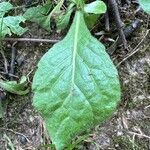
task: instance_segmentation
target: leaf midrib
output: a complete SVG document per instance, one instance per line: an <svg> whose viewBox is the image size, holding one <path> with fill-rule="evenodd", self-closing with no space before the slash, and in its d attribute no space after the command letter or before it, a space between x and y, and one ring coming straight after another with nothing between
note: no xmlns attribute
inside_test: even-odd
<svg viewBox="0 0 150 150"><path fill-rule="evenodd" d="M76 58L78 41L79 28L80 22L80 12L77 12L76 14L77 20L76 18L75 29L75 34L74 39L73 50L72 65L72 72L71 87L71 91L75 90L74 89L75 81L75 69L76 65L75 67L76 63Z"/></svg>

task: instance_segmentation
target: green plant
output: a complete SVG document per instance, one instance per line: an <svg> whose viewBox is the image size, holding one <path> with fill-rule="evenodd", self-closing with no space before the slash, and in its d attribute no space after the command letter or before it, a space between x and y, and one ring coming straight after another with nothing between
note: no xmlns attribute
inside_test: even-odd
<svg viewBox="0 0 150 150"><path fill-rule="evenodd" d="M70 1L67 8L63 9L62 8L64 1L65 0L61 0L57 2L55 6L53 6L51 2L47 1L45 4L34 7L29 8L24 14L23 16L28 20L36 23L48 31L51 31L51 21L54 19L56 23L57 29L61 29L60 30L64 29L68 26L70 18L72 13L75 9L75 5L76 1ZM100 14L105 12L106 10L106 6L103 1L100 1L98 0L89 4L85 4L84 8L83 8L85 13L84 15L86 16L85 19L88 26L91 27L96 23L96 21L100 15ZM52 10L52 11L49 10L53 9Z"/></svg>
<svg viewBox="0 0 150 150"><path fill-rule="evenodd" d="M28 84L27 79L25 76L22 76L19 83L18 83L15 81L5 81L1 79L0 80L0 89L2 88L4 90L13 94L21 95L25 95L25 94L29 93L29 88L27 88L27 82ZM3 101L0 101L0 118L3 118L4 114ZM5 100L4 104L6 102Z"/></svg>
<svg viewBox="0 0 150 150"><path fill-rule="evenodd" d="M146 11L149 15L150 13L150 1L148 0L139 0L139 2L144 11Z"/></svg>
<svg viewBox="0 0 150 150"><path fill-rule="evenodd" d="M47 4L36 6L38 7L32 7L27 10L24 15L25 18L30 21L35 22L46 30L49 31L51 31L51 22L52 18L56 18L55 19L57 22L57 26L59 29L63 29L67 26L69 22L70 16L73 10L73 6L74 6L72 3L69 5L67 10L66 11L62 10L61 9L61 8L63 4L64 0L60 0L57 4L53 9L51 12L50 10L52 6L53 5L49 2L45 3Z"/></svg>
<svg viewBox="0 0 150 150"><path fill-rule="evenodd" d="M13 9L13 5L11 3L7 2L1 2L0 5L0 52L1 50L3 54L4 53L1 41L2 37L3 38L7 35L11 36L12 34L16 34L20 36L21 35L28 30L26 29L28 28L24 28L20 26L20 23L25 22L25 18L22 16L7 16L7 13L11 10ZM26 89L27 82L26 81L26 77L23 76L20 81L20 83L18 83L15 81L5 81L1 79L0 80L0 88L14 94L23 95L27 94L29 91L29 89ZM2 102L0 99L0 118L4 117L3 116L3 113Z"/></svg>
<svg viewBox="0 0 150 150"><path fill-rule="evenodd" d="M11 35L13 33L18 35L22 35L23 33L27 31L27 29L20 26L21 21L22 22L25 22L25 18L22 16L5 16L5 14L9 12L9 11L13 9L13 5L8 2L3 2L1 3L0 4L0 38L4 38L7 35Z"/></svg>
<svg viewBox="0 0 150 150"><path fill-rule="evenodd" d="M48 31L52 30L50 28L50 20L48 16L48 15L50 11L51 5L50 3L45 3L47 4L36 6L38 7L32 7L27 10L24 14L23 16L25 16L23 17L30 21L35 22L43 28Z"/></svg>
<svg viewBox="0 0 150 150"><path fill-rule="evenodd" d="M13 34L22 35L25 31L26 33L27 29L20 26L21 21L22 22L25 22L25 18L22 16L8 16L6 15L9 11L13 9L13 5L11 3L7 2L1 2L0 5L0 38L4 38L7 35L12 35L13 32ZM28 90L24 90L24 86L26 85L26 77L23 76L20 81L20 83L18 83L15 81L2 81L4 80L0 79L0 88L2 88L8 91L9 92L21 95L28 93ZM2 51L3 49L2 44L0 44L0 50Z"/></svg>
<svg viewBox="0 0 150 150"><path fill-rule="evenodd" d="M25 88L27 85L27 80L25 76L21 76L23 77L21 78L19 83L18 83L15 81L4 81L0 79L0 88L1 88L11 93L19 95L24 95L28 93L29 92L29 88Z"/></svg>
<svg viewBox="0 0 150 150"><path fill-rule="evenodd" d="M38 68L34 76L32 88L34 93L33 106L39 111L41 115L45 120L47 129L52 140L53 144L55 144L57 150L61 150L68 146L70 141L75 135L80 133L102 122L108 118L112 113L115 109L117 104L120 99L120 86L118 78L118 74L116 69L107 53L106 54L104 45L94 38L90 33L85 22L84 16L88 13L96 14L99 13L103 13L106 11L106 7L102 1L97 1L87 5L85 5L83 0L73 0L74 4L76 4L76 10L74 19L69 31L64 39L55 45L43 56L38 65Z"/></svg>

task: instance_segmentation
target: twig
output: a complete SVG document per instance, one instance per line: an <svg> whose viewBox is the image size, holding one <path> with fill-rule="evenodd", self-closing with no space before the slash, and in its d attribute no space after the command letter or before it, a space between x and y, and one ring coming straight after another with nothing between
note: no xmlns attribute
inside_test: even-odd
<svg viewBox="0 0 150 150"><path fill-rule="evenodd" d="M3 49L1 49L0 52L4 60L4 64L5 72L8 73L8 62L5 56Z"/></svg>
<svg viewBox="0 0 150 150"><path fill-rule="evenodd" d="M118 63L116 67L120 66L120 65L132 56L140 50L138 47L143 43L148 34L150 30L147 30L146 34L144 36L138 45L134 48L132 52L125 57L122 61ZM149 46L148 46L144 49L146 50Z"/></svg>
<svg viewBox="0 0 150 150"><path fill-rule="evenodd" d="M11 51L12 49L11 58L10 69L9 73L13 75L14 75L15 71L15 66L16 52L16 48L14 47L16 43L16 41L12 46ZM11 75L10 80L13 80L15 78L12 76Z"/></svg>
<svg viewBox="0 0 150 150"><path fill-rule="evenodd" d="M105 16L105 30L108 31L110 30L109 18L108 11L106 12L104 18Z"/></svg>
<svg viewBox="0 0 150 150"><path fill-rule="evenodd" d="M19 135L23 136L27 141L28 142L30 143L29 139L23 134L12 130L13 129L1 128L0 129L1 130L5 130L13 133Z"/></svg>
<svg viewBox="0 0 150 150"><path fill-rule="evenodd" d="M7 79L0 74L0 79L2 79L6 80Z"/></svg>
<svg viewBox="0 0 150 150"><path fill-rule="evenodd" d="M40 42L43 43L41 42L52 43L56 43L60 40L56 40L42 39L28 38L5 38L1 40L6 41L12 41L25 42Z"/></svg>
<svg viewBox="0 0 150 150"><path fill-rule="evenodd" d="M6 98L6 94L0 87L0 101L4 100Z"/></svg>
<svg viewBox="0 0 150 150"><path fill-rule="evenodd" d="M130 0L121 0L121 2L124 6L124 4L128 4L129 5L131 3Z"/></svg>
<svg viewBox="0 0 150 150"><path fill-rule="evenodd" d="M128 26L124 29L124 34L126 38L127 38L133 34L137 29L141 27L142 23L142 21L138 19L135 20ZM117 48L117 46L121 44L122 42L121 38L117 38L116 42L111 45L107 50L107 52L111 55L114 53Z"/></svg>
<svg viewBox="0 0 150 150"><path fill-rule="evenodd" d="M1 74L10 76L11 78L11 76L15 78L19 79L19 77L10 73L2 72L0 72ZM1 77L1 76L0 75L0 77Z"/></svg>
<svg viewBox="0 0 150 150"><path fill-rule="evenodd" d="M123 30L123 24L121 20L119 12L118 7L116 0L108 0L110 6L113 12L114 17L118 32L119 32L119 35L121 39L125 49L129 48L127 47L127 43Z"/></svg>
<svg viewBox="0 0 150 150"><path fill-rule="evenodd" d="M128 133L131 134L135 135L146 138L150 139L150 137L144 134L142 134L134 132L129 131Z"/></svg>

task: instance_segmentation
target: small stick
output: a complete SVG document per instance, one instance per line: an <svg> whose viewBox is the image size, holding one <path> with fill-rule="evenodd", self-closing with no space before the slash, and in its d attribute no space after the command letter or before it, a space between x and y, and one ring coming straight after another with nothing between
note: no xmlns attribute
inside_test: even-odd
<svg viewBox="0 0 150 150"><path fill-rule="evenodd" d="M135 20L128 26L124 29L124 34L126 38L127 38L132 35L132 33L136 31L137 29L141 27L142 23L142 21L138 19ZM121 38L117 38L116 42L111 45L107 50L107 52L111 55L114 53L117 48L117 46L121 44L122 42Z"/></svg>
<svg viewBox="0 0 150 150"><path fill-rule="evenodd" d="M0 101L4 100L6 97L6 93L0 89Z"/></svg>
<svg viewBox="0 0 150 150"><path fill-rule="evenodd" d="M121 0L121 2L124 6L124 4L128 4L128 6L131 2L128 0Z"/></svg>
<svg viewBox="0 0 150 150"><path fill-rule="evenodd" d="M5 72L8 73L8 62L5 56L3 49L1 49L0 52L4 60L4 64Z"/></svg>
<svg viewBox="0 0 150 150"><path fill-rule="evenodd" d="M130 132L127 133L135 135L146 138L150 139L150 137L144 134L140 134L135 132L128 131Z"/></svg>
<svg viewBox="0 0 150 150"><path fill-rule="evenodd" d="M13 74L0 71L0 74L7 75L11 77L11 76L15 78L19 79L19 77ZM0 77L4 78L5 77L0 76ZM5 80L6 80L7 79L5 79Z"/></svg>
<svg viewBox="0 0 150 150"><path fill-rule="evenodd" d="M14 133L14 134L23 136L27 141L29 143L30 143L29 139L23 134L12 130L13 129L1 128L0 129L0 130L4 130Z"/></svg>
<svg viewBox="0 0 150 150"><path fill-rule="evenodd" d="M108 14L108 10L105 14L104 19L105 17L105 29L106 31L110 31L109 16Z"/></svg>
<svg viewBox="0 0 150 150"><path fill-rule="evenodd" d="M118 63L116 67L120 66L121 64L132 56L140 50L138 47L142 44L140 43L143 43L148 34L150 30L147 30L146 34L144 36L138 45L134 48L133 52L132 52L125 57L122 61ZM149 46L149 45L144 49L146 50Z"/></svg>
<svg viewBox="0 0 150 150"><path fill-rule="evenodd" d="M127 43L123 30L123 25L121 24L123 24L121 20L119 12L118 7L116 0L108 0L108 1L113 12L114 17L115 21L119 34L119 35L121 39L125 49L128 49L127 44Z"/></svg>
<svg viewBox="0 0 150 150"><path fill-rule="evenodd" d="M12 46L11 51L12 49L11 58L10 69L9 73L13 75L14 75L15 71L15 66L16 52L16 48L13 46L17 43L15 42ZM11 75L10 80L13 80L15 78L12 76Z"/></svg>
<svg viewBox="0 0 150 150"><path fill-rule="evenodd" d="M52 43L56 43L60 40L56 40L42 39L28 38L5 38L1 40L4 41L12 41L25 42L38 42L42 43L43 42Z"/></svg>

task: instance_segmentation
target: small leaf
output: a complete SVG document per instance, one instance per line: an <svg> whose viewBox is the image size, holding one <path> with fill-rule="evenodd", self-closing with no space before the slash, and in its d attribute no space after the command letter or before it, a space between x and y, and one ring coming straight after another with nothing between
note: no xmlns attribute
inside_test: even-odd
<svg viewBox="0 0 150 150"><path fill-rule="evenodd" d="M62 12L61 8L63 4L64 0L60 0L53 10L51 12L49 15L47 20L51 20L52 17L57 18L60 14L61 16Z"/></svg>
<svg viewBox="0 0 150 150"><path fill-rule="evenodd" d="M7 26L4 22L4 18L0 18L0 25L1 23L0 32L0 38L4 37L8 34L9 35L11 35L11 30L10 30L8 26L7 28Z"/></svg>
<svg viewBox="0 0 150 150"><path fill-rule="evenodd" d="M52 140L53 144L55 144L57 150L63 150L69 143L74 136L96 125L101 123L109 117L115 109L117 104L120 99L120 88L117 71L110 58L105 51L105 47L97 40L91 35L85 23L83 13L79 11L77 11L72 25L68 33L64 39L55 45L43 56L38 65L38 69L34 76L32 88L34 93L33 106L40 112L46 123L47 129Z"/></svg>
<svg viewBox="0 0 150 150"><path fill-rule="evenodd" d="M57 28L61 30L66 28L69 23L71 14L72 14L73 10L73 8L74 4L70 4L68 8L65 13L64 15L63 11L59 16L54 19L56 19L57 27Z"/></svg>
<svg viewBox="0 0 150 150"><path fill-rule="evenodd" d="M72 1L75 5L76 3L77 8L82 9L83 9L83 8L85 4L85 0L71 0L71 3Z"/></svg>
<svg viewBox="0 0 150 150"><path fill-rule="evenodd" d="M25 90L26 84L27 86L27 81L25 80L27 80L25 76L23 76L20 81L20 83L18 83L15 81L6 81L0 80L0 88L2 88L7 91L14 94L23 95L27 94L29 91L29 90L27 87Z"/></svg>
<svg viewBox="0 0 150 150"><path fill-rule="evenodd" d="M100 14L107 12L106 11L106 6L104 2L99 0L95 1L90 3L91 4L86 4L84 7L84 11L87 13Z"/></svg>
<svg viewBox="0 0 150 150"><path fill-rule="evenodd" d="M60 9L62 5L64 0L60 0L60 2L55 6L53 10L49 13L49 9L50 11L51 5L49 3L43 6L33 7L28 9L23 16L28 20L33 21L31 22L35 22L45 29L45 30L50 31L51 31L50 24L51 18L54 16L60 15L61 12Z"/></svg>
<svg viewBox="0 0 150 150"><path fill-rule="evenodd" d="M88 28L92 28L96 23L98 19L100 16L100 14L85 14L84 16L86 24L87 24Z"/></svg>
<svg viewBox="0 0 150 150"><path fill-rule="evenodd" d="M50 31L50 20L47 20L48 16L48 13L51 7L51 5L49 4L47 4L43 6L40 5L36 7L32 7L27 10L24 14L23 16L27 19L25 20L28 20L32 22L34 22L41 26L43 28L48 31Z"/></svg>
<svg viewBox="0 0 150 150"><path fill-rule="evenodd" d="M1 2L0 5L0 18L4 16L5 12L6 13L13 8L12 4L11 4L8 2Z"/></svg>
<svg viewBox="0 0 150 150"><path fill-rule="evenodd" d="M149 15L150 13L150 0L139 0L139 2L144 11L146 11Z"/></svg>
<svg viewBox="0 0 150 150"><path fill-rule="evenodd" d="M11 35L11 33L17 34L18 35L22 35L23 33L27 31L27 29L20 26L20 23L25 22L25 18L22 17L24 16L10 16L4 17L5 13L12 9L14 7L8 2L3 2L1 3L0 4L0 38L5 37L7 35Z"/></svg>
<svg viewBox="0 0 150 150"><path fill-rule="evenodd" d="M2 29L1 33L2 37L3 37L8 34L11 35L11 32L20 36L21 35L25 32L27 31L27 29L20 26L21 21L22 22L25 22L25 18L22 16L7 16L9 17L0 18L0 23L2 23Z"/></svg>

